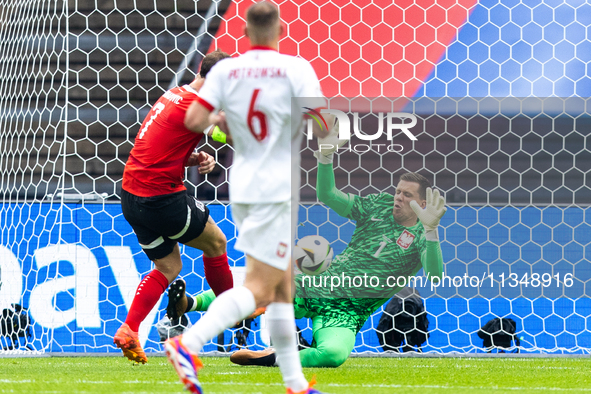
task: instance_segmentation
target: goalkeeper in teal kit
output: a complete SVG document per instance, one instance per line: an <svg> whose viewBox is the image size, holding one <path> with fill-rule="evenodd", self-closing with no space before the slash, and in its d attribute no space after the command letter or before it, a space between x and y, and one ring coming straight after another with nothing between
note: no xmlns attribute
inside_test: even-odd
<svg viewBox="0 0 591 394"><path fill-rule="evenodd" d="M394 196L388 193L372 194L362 198L336 190L332 161L334 149L323 149L324 146L337 146L320 142L321 152L315 152L318 159L317 193L318 199L340 215L356 222L354 234L346 249L334 259L329 269L319 276L329 276L326 287L310 287L308 281L300 275L296 276L296 293L294 304L296 318L309 317L313 323L313 347L299 351L303 367L336 367L344 363L354 348L356 335L369 317L383 304L400 290L391 279L387 284L387 278L412 277L422 268L429 278L442 276L443 264L437 229L440 219L446 211L444 198L438 192L431 189L427 179L417 173L407 173L401 176ZM270 348L262 351L240 350L232 354L231 361L242 365L273 365L275 361L274 351ZM206 310L214 295L206 292L194 298L186 297L190 302L188 306L182 290L176 299L183 299L182 305L175 305L179 313L191 310ZM364 286L356 287L352 282L354 277L367 278L379 277L379 284L366 278ZM331 286L331 278L333 284L340 282L338 287Z"/></svg>

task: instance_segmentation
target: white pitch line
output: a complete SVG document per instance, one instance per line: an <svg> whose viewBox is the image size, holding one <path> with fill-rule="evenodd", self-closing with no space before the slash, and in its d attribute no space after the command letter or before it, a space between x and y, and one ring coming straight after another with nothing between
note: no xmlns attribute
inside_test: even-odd
<svg viewBox="0 0 591 394"><path fill-rule="evenodd" d="M552 391L591 391L591 388L571 388L549 387L511 387L489 386L460 386L438 385L418 385L376 384L335 384L327 383L326 386L337 387L384 388L422 388L445 389L453 389L451 390L464 389L468 390L472 389L495 390L529 390Z"/></svg>
<svg viewBox="0 0 591 394"><path fill-rule="evenodd" d="M460 389L469 390L479 389L484 390L510 390L514 391L521 390L554 391L585 391L591 392L591 388L572 388L550 387L525 387L521 386L513 387L489 386L461 386L439 385L412 385L390 384L348 384L326 383L322 386L345 388L399 388L422 389L435 389L456 390ZM223 385L242 386L283 386L283 383L266 383L244 382L201 382L207 386ZM178 382L166 382L142 381L137 380L133 381L124 381L118 383L135 384L148 384L171 385L178 385ZM98 384L111 384L116 382L108 381L97 381L79 380L75 383ZM0 379L0 383L31 383L31 380L22 380Z"/></svg>
<svg viewBox="0 0 591 394"><path fill-rule="evenodd" d="M548 387L510 387L488 386L459 386L437 385L411 385L389 384L346 384L324 383L323 386L347 388L347 387L356 388L417 388L446 389L453 390L464 389L469 390L473 389L492 390L528 390L551 391L591 391L591 388L570 388ZM259 383L237 382L201 382L205 385L212 385L259 386L283 386L283 383Z"/></svg>
<svg viewBox="0 0 591 394"><path fill-rule="evenodd" d="M119 382L115 381L98 381L80 380L72 381L72 383L97 384L121 384L119 383L128 384L149 384L170 385L174 385L179 382L151 381L141 381L137 380L131 381L123 381ZM24 380L0 379L0 383L14 383L18 384L27 383L44 383L51 384L60 383L60 381Z"/></svg>
<svg viewBox="0 0 591 394"><path fill-rule="evenodd" d="M379 388L423 388L446 389L465 389L502 390L534 390L569 391L591 391L591 388L571 388L549 387L510 387L488 386L457 386L435 385L411 385L389 384L348 384L326 383L322 386L336 387ZM283 386L283 383L260 383L238 382L233 382L201 382L205 385L220 385L253 386Z"/></svg>
<svg viewBox="0 0 591 394"><path fill-rule="evenodd" d="M22 380L4 379L0 379L0 383L30 383L33 381L29 380Z"/></svg>
<svg viewBox="0 0 591 394"><path fill-rule="evenodd" d="M233 371L231 372L216 372L213 374L220 375L236 375L247 374L247 371Z"/></svg>

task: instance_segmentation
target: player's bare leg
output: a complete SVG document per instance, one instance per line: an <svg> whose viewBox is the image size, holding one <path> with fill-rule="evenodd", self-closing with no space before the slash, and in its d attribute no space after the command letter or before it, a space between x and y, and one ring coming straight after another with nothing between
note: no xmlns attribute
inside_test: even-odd
<svg viewBox="0 0 591 394"><path fill-rule="evenodd" d="M169 287L168 295L169 299L167 309L167 316L171 319L178 319L186 313L196 311L203 312L207 311L209 307L215 298L215 293L211 290L209 290L192 295L186 293L186 282L182 279L176 279ZM248 316L246 320L255 318L265 313L266 309L264 306L256 309L254 313Z"/></svg>
<svg viewBox="0 0 591 394"><path fill-rule="evenodd" d="M202 250L205 256L214 257L226 252L226 237L222 231L211 217L209 217L204 229L202 233L196 238L186 243L186 245Z"/></svg>
<svg viewBox="0 0 591 394"><path fill-rule="evenodd" d="M215 294L217 295L233 287L233 277L228 262L226 251L226 246L227 242L224 234L210 216L203 231L197 238L186 243L186 245L199 249L203 251L204 268L206 279ZM194 299L185 295L187 285L183 279L178 279L170 285L168 296L167 315L171 320L180 318L183 314L194 309Z"/></svg>
<svg viewBox="0 0 591 394"><path fill-rule="evenodd" d="M218 295L233 287L233 277L228 262L226 247L227 241L224 234L210 216L203 232L196 238L185 244L203 251L204 270L206 279L209 285L216 295Z"/></svg>
<svg viewBox="0 0 591 394"><path fill-rule="evenodd" d="M167 354L181 380L190 391L199 392L200 384L197 378L196 358L198 353L206 343L227 328L242 320L254 311L257 303L253 294L247 287L239 286L223 293L213 301L207 313L190 329L183 335L166 342L165 347ZM276 285L282 278L276 274L267 277L266 287L273 293ZM252 261L247 255L247 276L255 274L252 269Z"/></svg>
<svg viewBox="0 0 591 394"><path fill-rule="evenodd" d="M230 290L217 297L211 304L208 311L183 337L187 347L194 352L200 351L204 344L220 332L253 313L256 307L265 306L275 300L275 294L277 287L284 279L285 271L267 265L247 255L246 268L246 277L244 285Z"/></svg>
<svg viewBox="0 0 591 394"><path fill-rule="evenodd" d="M285 383L290 393L306 393L309 387L308 383L303 374L298 353L297 338L294 311L291 294L292 290L292 270L290 264L289 268L283 272L281 279L275 288L275 296L273 302L268 305L266 315L267 325L272 343L275 349L276 361L281 371ZM253 275L250 281L245 281L245 286L252 290L256 297L264 297L259 293L261 277L257 277ZM273 269L273 267L268 266L266 267Z"/></svg>
<svg viewBox="0 0 591 394"><path fill-rule="evenodd" d="M171 253L163 258L154 260L153 261L156 269L164 275L170 283L178 276L182 268L182 261L178 244L177 243Z"/></svg>
<svg viewBox="0 0 591 394"><path fill-rule="evenodd" d="M274 348L268 348L261 351L254 351L247 349L242 349L232 354L230 360L234 363L240 365L276 366L277 366L275 350ZM292 286L293 282L293 269L288 269L290 277L287 283L289 287L289 295L290 293L289 301L291 304L291 301L295 295L295 286ZM293 264L289 266L293 268Z"/></svg>
<svg viewBox="0 0 591 394"><path fill-rule="evenodd" d="M177 340L179 345L183 346L190 351L191 358L196 355L206 343L228 327L232 326L254 312L255 308L269 305L267 313L271 312L270 335L275 344L279 346L278 353L281 363L284 380L292 392L298 392L307 390L308 384L302 373L297 350L295 326L290 292L291 276L290 270L284 271L266 264L248 255L246 265L247 269L245 282L243 286L235 288L224 293L214 300L206 314L185 334ZM171 357L183 357L172 345L166 348ZM182 378L192 373L177 369L177 373ZM288 347L293 347L294 358L284 350Z"/></svg>

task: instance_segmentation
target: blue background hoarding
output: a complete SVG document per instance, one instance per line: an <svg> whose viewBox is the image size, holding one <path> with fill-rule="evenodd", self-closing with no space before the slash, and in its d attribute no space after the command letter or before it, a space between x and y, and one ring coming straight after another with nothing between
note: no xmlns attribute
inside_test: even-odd
<svg viewBox="0 0 591 394"><path fill-rule="evenodd" d="M496 294L486 286L478 288L465 287L431 290L428 285L419 289L426 302L431 336L425 350L446 351L476 351L483 344L475 332L492 317L511 317L516 320L523 347L532 351L569 352L587 352L591 345L587 321L591 313L591 303L586 295L590 273L591 210L574 207L563 208L555 207L469 207L449 208L442 221L440 231L446 276L495 274L515 272L521 277L523 273L548 272L573 275L573 284L551 297L541 294L541 286L513 288L507 285L502 289L496 284ZM2 237L4 247L3 282L7 280L9 260L19 263L22 282L19 300L8 294L11 288L3 285L3 300L21 302L28 309L34 321L34 348L54 352L113 352L112 337L124 319L140 278L152 269L151 263L142 252L130 227L122 216L119 204L22 204L4 204L0 215L4 225ZM344 249L354 229L354 223L339 217L321 205L305 206L300 211L299 237L318 233L329 239L337 254ZM243 254L234 250L235 232L228 207L214 204L208 206L212 216L227 236L230 263L237 272L244 264ZM189 292L208 289L199 252L184 246L182 276L187 280ZM141 332L148 338L145 346L148 351L161 351L155 324L163 315L167 300L164 295L158 309L148 316ZM375 331L381 312L377 312L358 334L355 352L376 351L379 347ZM304 319L297 322L307 340L311 340L311 323ZM248 339L257 346L263 346L266 340L258 333ZM218 350L214 344L206 346L205 351ZM262 322L258 318L252 328L260 328ZM194 322L199 315L191 314Z"/></svg>

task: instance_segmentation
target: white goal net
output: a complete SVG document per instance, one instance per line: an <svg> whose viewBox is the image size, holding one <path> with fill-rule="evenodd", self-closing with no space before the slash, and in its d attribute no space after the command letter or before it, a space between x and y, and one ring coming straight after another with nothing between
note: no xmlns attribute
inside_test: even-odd
<svg viewBox="0 0 591 394"><path fill-rule="evenodd" d="M588 69L591 44L586 34L591 6L584 2L545 3L510 1L330 1L277 1L287 29L279 51L310 59L320 79L325 95L329 97L385 97L410 97L406 106L398 111L416 115L415 141L395 133L396 151L378 151L374 145L356 139L334 160L337 188L360 196L393 191L399 175L410 170L422 173L445 195L450 207L441 224L440 235L448 286L432 288L430 282L418 287L429 324L422 352L485 352L478 330L494 317L514 319L522 352L589 353L591 334L587 322L591 307L587 292L591 276L590 149L588 97L591 85ZM116 352L112 337L125 318L139 280L152 268L122 214L119 201L123 168L141 122L159 96L172 86L190 82L204 54L216 47L235 56L249 48L241 30L248 1L155 0L151 2L26 0L0 0L0 312L0 353L19 351L72 352ZM188 191L209 204L212 216L228 237L229 258L237 278L242 274L244 255L234 250L235 232L227 202L227 174L232 162L232 147L207 141L204 149L215 155L219 166L207 177L187 171ZM337 253L343 251L355 225L316 202L316 162L307 146L303 151L299 237L317 233L328 239ZM228 350L247 345L257 349L268 344L263 317L248 323L251 330L230 330L204 351ZM383 353L379 335L396 332L395 328L377 329L384 308L373 314L358 334L354 352ZM200 252L183 247L183 276L193 294L207 289ZM155 324L165 315L166 295L143 323L140 334L148 352L162 351ZM358 111L363 131L377 131L377 110ZM303 341L312 343L310 320L297 320Z"/></svg>

